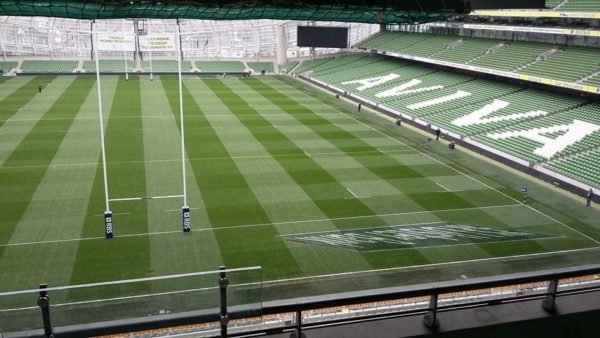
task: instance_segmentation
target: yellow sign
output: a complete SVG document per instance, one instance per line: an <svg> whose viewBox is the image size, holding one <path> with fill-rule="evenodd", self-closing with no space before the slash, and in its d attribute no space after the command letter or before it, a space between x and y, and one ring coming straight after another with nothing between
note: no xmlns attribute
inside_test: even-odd
<svg viewBox="0 0 600 338"><path fill-rule="evenodd" d="M473 16L484 16L507 17L534 17L571 18L583 18L600 19L600 12L596 13L592 12L568 12L546 11L491 11L481 10L483 11L474 10L468 15Z"/></svg>
<svg viewBox="0 0 600 338"><path fill-rule="evenodd" d="M474 24L463 24L462 28L473 29L499 31L522 32L532 33L555 34L571 35L580 36L593 36L595 37L600 36L600 30L574 29L551 28L541 27L535 27L513 26L490 25Z"/></svg>
<svg viewBox="0 0 600 338"><path fill-rule="evenodd" d="M593 36L596 37L600 36L600 31L594 30L568 29L564 29L563 32L564 34L569 35L589 36Z"/></svg>
<svg viewBox="0 0 600 338"><path fill-rule="evenodd" d="M520 79L531 82L536 82L550 85L582 91L594 93L600 93L600 88L592 86L581 84L564 81L550 79L533 76L522 74L520 74Z"/></svg>

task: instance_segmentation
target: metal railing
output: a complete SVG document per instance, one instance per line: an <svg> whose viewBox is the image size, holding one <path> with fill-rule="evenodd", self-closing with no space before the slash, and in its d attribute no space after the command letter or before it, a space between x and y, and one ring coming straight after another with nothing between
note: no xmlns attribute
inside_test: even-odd
<svg viewBox="0 0 600 338"><path fill-rule="evenodd" d="M302 331L310 327L342 323L357 320L357 317L343 318L328 316L326 320L309 322L302 321L306 313L319 309L340 307L418 297L429 300L426 308L388 310L384 313L371 313L360 317L360 320L382 318L401 315L421 315L423 324L434 331L439 325L438 313L473 307L496 305L504 303L538 299L542 308L549 313L555 313L558 307L556 301L558 297L585 292L600 291L600 279L594 274L600 274L600 264L576 267L453 281L361 291L265 302L259 299L253 299L260 304L244 304L233 302L231 297L239 297L239 290L232 290L232 287L250 288L256 292L262 287L262 281L250 281L246 277L243 283L232 285L229 278L232 274L261 272L259 267L226 270L223 266L217 271L182 275L158 277L107 283L97 283L93 286L121 285L144 282L207 276L212 278L213 287L206 288L213 294L219 294L219 306L200 310L148 317L124 319L105 322L57 327L52 326L52 305L50 296L54 293L66 290L73 290L91 287L79 285L56 288L50 288L41 284L40 289L0 293L0 302L5 297L34 292L38 293L37 306L41 311L43 330L25 331L4 334L6 338L13 338L30 336L61 337L78 337L97 336L173 327L192 324L217 322L220 327L207 335L225 337L231 337L256 333L279 333L289 331L296 337L302 337ZM474 302L467 299L447 304L441 304L441 299L446 299L449 295L477 290L500 288L510 286L535 284L540 291L527 294L518 292L508 297L498 298L478 298ZM228 331L231 321L279 314L290 313L295 314L295 323L289 321L281 325L272 326L262 325L248 327L243 330ZM591 276L588 281L575 288L559 284L584 276ZM204 300L198 291L190 291L199 304Z"/></svg>

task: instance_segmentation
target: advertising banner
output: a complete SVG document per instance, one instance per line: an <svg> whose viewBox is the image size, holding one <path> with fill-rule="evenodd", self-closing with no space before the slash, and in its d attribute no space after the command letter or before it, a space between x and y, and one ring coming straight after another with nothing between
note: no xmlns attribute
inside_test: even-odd
<svg viewBox="0 0 600 338"><path fill-rule="evenodd" d="M139 43L140 51L176 51L176 39L175 35L171 34L166 34L164 35L157 35L139 36Z"/></svg>
<svg viewBox="0 0 600 338"><path fill-rule="evenodd" d="M98 34L98 50L109 51L135 51L135 35L109 34Z"/></svg>
<svg viewBox="0 0 600 338"><path fill-rule="evenodd" d="M600 18L600 13L588 12L570 12L548 11L509 11L511 10L501 11L475 10L468 15L473 16L484 16L507 17L532 17L539 18L537 17L568 18Z"/></svg>
<svg viewBox="0 0 600 338"><path fill-rule="evenodd" d="M530 27L514 26L486 25L480 24L464 24L462 28L471 29L475 29L499 31L522 32L532 33L553 34L567 35L582 36L600 36L600 31L596 30L567 29L559 28Z"/></svg>

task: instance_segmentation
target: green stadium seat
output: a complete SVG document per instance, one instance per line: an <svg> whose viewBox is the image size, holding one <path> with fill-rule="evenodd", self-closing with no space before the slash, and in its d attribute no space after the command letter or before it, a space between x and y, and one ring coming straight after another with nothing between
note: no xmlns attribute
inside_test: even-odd
<svg viewBox="0 0 600 338"><path fill-rule="evenodd" d="M245 67L243 63L239 61L196 61L196 66L201 72L216 73L241 73L245 71Z"/></svg>
<svg viewBox="0 0 600 338"><path fill-rule="evenodd" d="M570 12L568 11L583 12L600 12L600 0L570 0L564 3L560 8L555 10Z"/></svg>
<svg viewBox="0 0 600 338"><path fill-rule="evenodd" d="M107 73L115 72L116 73L121 73L125 72L125 60L113 59L98 59L99 68L100 72ZM92 60L86 60L83 64L83 69L87 72L96 72L96 62ZM127 72L133 72L135 67L135 62L131 60L127 60Z"/></svg>
<svg viewBox="0 0 600 338"><path fill-rule="evenodd" d="M600 131L596 131L548 158L538 155L535 151L543 145L539 142L521 137L493 138L490 134L572 124L574 119L600 125L600 104L590 104L583 99L495 82L452 73L441 72L406 60L378 55L355 54L322 61L317 65L311 62L303 68L312 70L312 77L334 86L430 123L530 162L539 163L580 181L598 185L598 175L585 170L586 174L580 174L579 163L590 164L588 159L578 154L587 154L591 151L600 151ZM458 119L479 110L494 105L502 108L484 117L495 120L488 123L470 124L460 124ZM394 74L396 78L360 91L363 84L351 82ZM549 45L541 44L522 48L532 53L543 52ZM513 67L529 60L524 52L518 61L503 63L501 67ZM563 130L543 135L551 139L564 135ZM389 91L402 86L406 89L401 93ZM508 119L508 115L532 113ZM381 94L387 91L393 93L386 96ZM517 49L521 50L521 46L510 46ZM508 52L509 47L501 49ZM506 106L498 101L507 102ZM459 92L464 94L454 95Z"/></svg>
<svg viewBox="0 0 600 338"><path fill-rule="evenodd" d="M13 61L0 61L0 70L2 70L6 73L17 67L18 63L19 62Z"/></svg>
<svg viewBox="0 0 600 338"><path fill-rule="evenodd" d="M24 60L21 66L21 71L24 73L71 73L78 65L78 61L65 61L43 60Z"/></svg>
<svg viewBox="0 0 600 338"><path fill-rule="evenodd" d="M143 72L149 73L151 71L154 73L175 73L179 71L178 60L143 60L141 64ZM181 72L191 72L192 68L192 65L190 61L181 61Z"/></svg>
<svg viewBox="0 0 600 338"><path fill-rule="evenodd" d="M263 71L263 70L267 73L273 73L274 71L273 62L247 62L248 66L256 73L259 73Z"/></svg>

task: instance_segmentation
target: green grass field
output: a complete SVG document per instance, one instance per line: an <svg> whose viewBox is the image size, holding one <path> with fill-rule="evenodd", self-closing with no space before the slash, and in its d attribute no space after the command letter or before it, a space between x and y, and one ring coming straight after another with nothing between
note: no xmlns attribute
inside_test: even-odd
<svg viewBox="0 0 600 338"><path fill-rule="evenodd" d="M458 150L450 151L444 142L433 142L426 152L424 135L368 112L352 113L344 102L290 77L254 77L247 80L185 77L183 96L184 105L188 204L192 209L192 233L181 233L181 197L135 201L112 201L110 208L114 215L115 239L104 239L103 213L105 208L96 81L95 77L20 77L0 80L0 292L35 288L41 283L58 286L212 270L224 265L230 268L262 266L261 276L239 278L262 280L260 300L265 300L484 276L600 262L600 224L598 211L583 208L584 200L577 201ZM178 80L172 76L133 77L102 76L102 99L105 117L108 183L110 199L182 195L182 179ZM170 287L156 282L94 292L96 298L151 294ZM83 292L60 295L54 301L66 303L89 299ZM522 205L520 187L529 187L529 205ZM37 84L44 85L44 92L37 95Z"/></svg>

